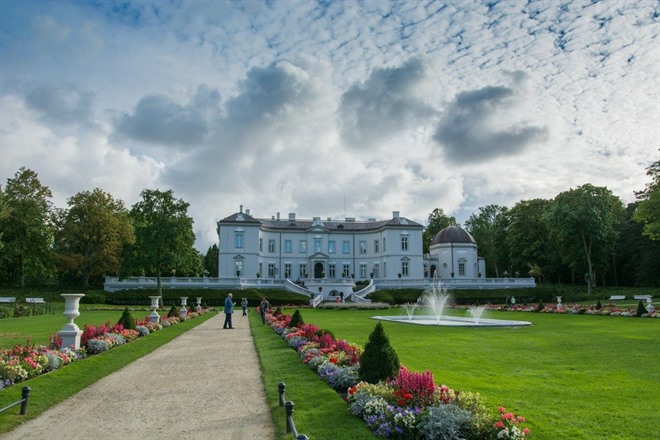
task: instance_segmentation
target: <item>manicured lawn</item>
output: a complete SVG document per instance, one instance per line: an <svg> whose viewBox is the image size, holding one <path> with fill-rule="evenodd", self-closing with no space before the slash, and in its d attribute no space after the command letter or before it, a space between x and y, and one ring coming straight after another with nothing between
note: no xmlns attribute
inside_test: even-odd
<svg viewBox="0 0 660 440"><path fill-rule="evenodd" d="M255 344L259 357L267 398L274 420L277 439L290 440L294 436L285 433L286 426L284 408L279 406L277 385L281 382L286 383L286 399L294 402L294 420L299 433L307 435L312 440L346 440L375 439L362 420L354 416L347 410L347 406L340 396L313 371L300 361L298 354L285 343L269 326L263 326L257 313L250 313L250 322Z"/></svg>
<svg viewBox="0 0 660 440"><path fill-rule="evenodd" d="M25 345L29 337L31 344L48 345L50 335L56 334L68 320L63 314L63 304L57 305L53 314L14 318L0 319L0 350L10 348L18 344ZM122 316L122 310L91 311L85 310L86 305L81 305L80 316L74 322L82 329L85 324L96 325L103 324L107 321L114 325ZM134 318L143 320L150 312L140 309L131 312Z"/></svg>
<svg viewBox="0 0 660 440"><path fill-rule="evenodd" d="M528 419L527 425L536 439L626 439L657 438L660 426L657 414L660 407L660 320L632 318L504 312L492 312L489 317L533 322L532 327L491 329L432 327L383 322L385 330L402 363L414 371L432 370L436 381L455 389L480 392L493 411L500 405ZM302 310L303 320L333 331L336 337L364 345L376 322L370 316L388 314L405 314L399 309L372 311L307 310Z"/></svg>
<svg viewBox="0 0 660 440"><path fill-rule="evenodd" d="M15 385L0 391L0 409L20 399L22 386L32 387L27 416L19 416L19 408L15 407L0 415L0 434L10 431L19 424L36 417L44 411L111 373L149 353L214 316L214 313L207 313L179 324L169 327L103 353L83 359L54 371ZM0 321L2 332L7 327L11 332L17 321L24 319L31 321L43 333L47 325L40 322L47 321L54 315L12 319ZM90 312L90 324L104 323L104 312ZM76 321L79 325L84 322L79 317ZM57 330L63 325L58 322ZM20 326L26 324L21 321Z"/></svg>

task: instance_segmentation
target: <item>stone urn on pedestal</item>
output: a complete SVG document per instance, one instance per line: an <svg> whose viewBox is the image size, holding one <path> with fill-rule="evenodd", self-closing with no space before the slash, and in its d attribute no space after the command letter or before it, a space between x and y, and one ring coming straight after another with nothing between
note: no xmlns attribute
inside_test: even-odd
<svg viewBox="0 0 660 440"><path fill-rule="evenodd" d="M187 307L186 309L187 301L188 297L180 297L181 301L181 305L180 314L182 317L186 317L187 315Z"/></svg>
<svg viewBox="0 0 660 440"><path fill-rule="evenodd" d="M563 306L561 302L562 301L562 297L560 296L555 297L557 298L557 308L559 309L563 308Z"/></svg>
<svg viewBox="0 0 660 440"><path fill-rule="evenodd" d="M197 312L200 312L202 308L201 301L202 301L202 297L196 297L196 308Z"/></svg>
<svg viewBox="0 0 660 440"><path fill-rule="evenodd" d="M157 311L159 308L159 301L161 297L159 296L150 296L151 302L150 310L151 310L149 317L150 322L157 324L160 320L160 317Z"/></svg>
<svg viewBox="0 0 660 440"><path fill-rule="evenodd" d="M63 326L61 330L56 334L62 338L62 347L67 347L76 349L80 348L80 343L82 332L74 322L74 319L80 315L79 308L80 299L85 295L81 293L70 293L66 294L61 294L65 301L65 305L64 316L68 319L68 323Z"/></svg>

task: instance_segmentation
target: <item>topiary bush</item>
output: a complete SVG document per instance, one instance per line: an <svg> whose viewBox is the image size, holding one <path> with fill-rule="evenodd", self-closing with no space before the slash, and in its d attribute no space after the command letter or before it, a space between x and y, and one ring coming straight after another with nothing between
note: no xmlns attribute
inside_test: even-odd
<svg viewBox="0 0 660 440"><path fill-rule="evenodd" d="M537 312L541 312L544 308L545 307L544 303L540 300L537 307Z"/></svg>
<svg viewBox="0 0 660 440"><path fill-rule="evenodd" d="M300 312L297 308L292 316L290 323L289 322L289 327L298 327L305 323L304 322Z"/></svg>
<svg viewBox="0 0 660 440"><path fill-rule="evenodd" d="M179 315L179 311L177 307L173 304L169 311L167 316L170 317L178 317Z"/></svg>
<svg viewBox="0 0 660 440"><path fill-rule="evenodd" d="M122 315L117 323L123 325L123 328L126 329L134 330L136 329L136 325L135 320L132 316L127 306L123 311Z"/></svg>
<svg viewBox="0 0 660 440"><path fill-rule="evenodd" d="M601 300L598 300L596 306L594 307L598 310L602 309L602 305L600 301Z"/></svg>
<svg viewBox="0 0 660 440"><path fill-rule="evenodd" d="M643 315L648 313L642 301L643 300L640 300L637 307L636 315L637 317L641 317Z"/></svg>
<svg viewBox="0 0 660 440"><path fill-rule="evenodd" d="M397 355L390 343L388 338L385 333L382 325L379 321L370 335L360 360L360 365L358 372L360 380L375 384L382 380L395 377L398 372L400 367L400 363Z"/></svg>

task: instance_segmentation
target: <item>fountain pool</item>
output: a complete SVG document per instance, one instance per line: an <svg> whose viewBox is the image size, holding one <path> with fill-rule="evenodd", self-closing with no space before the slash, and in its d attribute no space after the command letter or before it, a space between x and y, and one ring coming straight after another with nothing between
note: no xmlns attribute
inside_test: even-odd
<svg viewBox="0 0 660 440"><path fill-rule="evenodd" d="M451 304L451 295L441 286L433 288L422 295L416 304L405 304L402 306L406 312L406 316L374 316L372 319L418 325L460 327L518 327L531 325L531 322L510 320L490 319L482 317L487 310L485 306L473 306L468 309L469 317L462 317L448 316L444 315L444 309ZM420 307L425 307L433 313L432 315L416 315L415 310Z"/></svg>

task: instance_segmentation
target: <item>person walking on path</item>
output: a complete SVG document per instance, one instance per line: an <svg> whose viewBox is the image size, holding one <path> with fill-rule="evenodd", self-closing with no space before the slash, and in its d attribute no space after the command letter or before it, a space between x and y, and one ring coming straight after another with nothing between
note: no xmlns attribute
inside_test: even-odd
<svg viewBox="0 0 660 440"><path fill-rule="evenodd" d="M248 300L245 298L243 298L241 304L242 312L242 316L247 316L247 314Z"/></svg>
<svg viewBox="0 0 660 440"><path fill-rule="evenodd" d="M225 321L222 329L233 329L232 321L232 317L234 304L232 300L233 293L229 293L225 300L224 309L225 317Z"/></svg>
<svg viewBox="0 0 660 440"><path fill-rule="evenodd" d="M265 319L266 312L270 305L266 297L264 297L260 305L260 312L263 324L265 325L266 323L266 317Z"/></svg>

